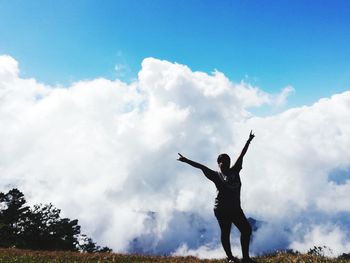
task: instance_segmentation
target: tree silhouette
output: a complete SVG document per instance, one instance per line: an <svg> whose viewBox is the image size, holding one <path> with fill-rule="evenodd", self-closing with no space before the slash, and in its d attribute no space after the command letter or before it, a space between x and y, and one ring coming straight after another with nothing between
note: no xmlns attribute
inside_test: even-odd
<svg viewBox="0 0 350 263"><path fill-rule="evenodd" d="M17 189L12 189L6 194L0 192L0 237L1 235L0 244L1 247L7 247L13 244L17 244L21 243L21 237L24 233L30 212L30 208L27 206L25 206L26 201L23 194Z"/></svg>
<svg viewBox="0 0 350 263"><path fill-rule="evenodd" d="M57 250L70 250L74 251L79 249L77 237L80 233L80 227L78 224L78 220L71 220L67 218L60 218L60 210L56 208L50 203L45 205L41 204L39 205L35 205L30 214L28 223L26 225L26 229L24 239L27 248L34 249Z"/></svg>
<svg viewBox="0 0 350 263"><path fill-rule="evenodd" d="M81 235L81 242L80 247L82 251L90 253L99 252L109 252L113 251L111 249L107 247L103 247L97 246L95 242L93 242L93 240L85 235Z"/></svg>
<svg viewBox="0 0 350 263"><path fill-rule="evenodd" d="M26 206L26 201L23 194L17 189L13 189L5 194L0 192L0 247L14 247L38 250L64 250L90 252L109 252L112 250L107 247L100 248L93 240L85 235L81 234L77 219L71 220L68 218L61 218L60 215L61 210L55 207L51 204L44 204L34 205L33 208Z"/></svg>

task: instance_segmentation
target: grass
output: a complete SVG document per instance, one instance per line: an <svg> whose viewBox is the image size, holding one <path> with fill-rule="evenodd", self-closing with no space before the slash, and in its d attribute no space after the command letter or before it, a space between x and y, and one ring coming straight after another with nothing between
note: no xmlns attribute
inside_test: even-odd
<svg viewBox="0 0 350 263"><path fill-rule="evenodd" d="M0 263L70 263L105 263L109 262L128 263L149 263L153 262L178 263L223 263L226 261L222 259L210 260L202 260L195 257L146 256L142 255L130 255L111 253L94 253L94 254L74 252L58 251L35 251L10 248L12 249L0 249ZM255 260L260 263L341 263L350 262L350 259L333 259L319 256L302 254L274 253L274 254L257 257Z"/></svg>

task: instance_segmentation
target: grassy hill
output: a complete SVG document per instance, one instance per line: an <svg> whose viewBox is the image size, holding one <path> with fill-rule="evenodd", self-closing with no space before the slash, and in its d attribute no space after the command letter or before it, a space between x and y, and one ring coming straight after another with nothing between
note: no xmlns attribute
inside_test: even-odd
<svg viewBox="0 0 350 263"><path fill-rule="evenodd" d="M36 251L16 249L12 248L13 249L0 249L0 263L48 263L46 262L55 263L88 263L104 263L111 262L139 263L154 262L177 263L223 263L226 261L222 259L212 260L203 260L193 257L172 257L154 256L132 255L125 255L113 253L97 253L91 254L85 253L53 251L55 252L41 251ZM313 262L322 263L341 263L350 262L350 259L332 259L320 256L300 254L275 253L273 254L255 258L256 262L267 263L315 263Z"/></svg>

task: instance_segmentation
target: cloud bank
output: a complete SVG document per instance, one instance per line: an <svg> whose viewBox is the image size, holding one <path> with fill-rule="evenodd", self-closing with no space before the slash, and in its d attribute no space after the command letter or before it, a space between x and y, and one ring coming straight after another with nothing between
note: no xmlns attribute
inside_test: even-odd
<svg viewBox="0 0 350 263"><path fill-rule="evenodd" d="M224 257L219 241L219 230L212 211L215 186L198 171L176 161L178 151L215 169L217 154L227 152L234 158L238 155L251 129L257 134L245 158L242 173L242 205L246 214L264 222L254 235L252 249L254 253L289 248L306 251L315 245L330 247L332 255L350 251L350 206L347 201L350 190L350 121L350 91L322 99L312 105L290 109L274 115L263 117L256 116L250 112L250 108L264 106L277 107L285 103L293 88L287 85L279 94L270 94L245 82L235 83L218 71L212 73L194 72L185 65L149 58L144 59L137 80L130 84L101 78L76 82L69 87L47 86L35 80L20 77L18 61L7 55L0 57L0 191L7 191L14 186L22 190L30 203L52 203L61 209L65 217L78 218L84 232L102 245L106 245L118 252L140 252L144 253L194 255L202 257ZM234 230L232 240L233 250L239 255L238 232Z"/></svg>

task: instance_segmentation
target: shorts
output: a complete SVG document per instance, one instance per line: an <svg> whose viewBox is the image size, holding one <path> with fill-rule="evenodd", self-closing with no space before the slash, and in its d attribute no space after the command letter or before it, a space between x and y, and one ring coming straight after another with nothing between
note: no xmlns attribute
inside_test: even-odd
<svg viewBox="0 0 350 263"><path fill-rule="evenodd" d="M216 209L215 208L214 213L217 219L220 226L221 227L225 225L233 223L239 230L242 234L246 234L250 235L252 231L250 224L241 208L237 208L229 211L224 211Z"/></svg>

